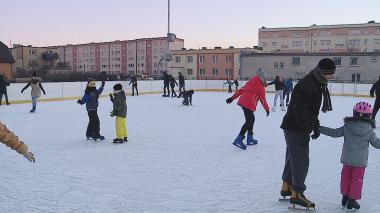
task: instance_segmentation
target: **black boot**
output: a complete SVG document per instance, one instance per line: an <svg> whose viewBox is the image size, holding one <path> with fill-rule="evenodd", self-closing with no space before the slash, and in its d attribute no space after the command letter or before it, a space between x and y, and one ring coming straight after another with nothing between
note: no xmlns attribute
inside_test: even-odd
<svg viewBox="0 0 380 213"><path fill-rule="evenodd" d="M346 206L347 205L348 197L349 196L343 195L342 198L342 206Z"/></svg>
<svg viewBox="0 0 380 213"><path fill-rule="evenodd" d="M307 199L306 198L303 194L299 193L295 192L297 191L292 190L292 195L290 199L290 203L295 207L295 205L298 205L304 207L308 210L311 208L315 209L315 203L312 202Z"/></svg>
<svg viewBox="0 0 380 213"><path fill-rule="evenodd" d="M360 205L359 204L356 200L349 198L347 202L347 209L354 209L352 208L356 209L360 209Z"/></svg>
<svg viewBox="0 0 380 213"><path fill-rule="evenodd" d="M124 137L124 142L127 142L128 141L128 137Z"/></svg>

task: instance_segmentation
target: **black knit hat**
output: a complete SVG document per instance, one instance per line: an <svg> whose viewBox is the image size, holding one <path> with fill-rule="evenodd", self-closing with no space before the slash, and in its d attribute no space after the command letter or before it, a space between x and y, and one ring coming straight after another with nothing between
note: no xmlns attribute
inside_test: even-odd
<svg viewBox="0 0 380 213"><path fill-rule="evenodd" d="M119 91L117 90L122 90L122 86L119 82L117 85L116 83L113 87L113 89Z"/></svg>
<svg viewBox="0 0 380 213"><path fill-rule="evenodd" d="M318 64L318 68L319 68L323 75L330 75L335 73L336 67L336 66L333 60L329 58L324 58L320 60Z"/></svg>
<svg viewBox="0 0 380 213"><path fill-rule="evenodd" d="M38 74L34 71L32 74L33 77L36 77L37 75Z"/></svg>

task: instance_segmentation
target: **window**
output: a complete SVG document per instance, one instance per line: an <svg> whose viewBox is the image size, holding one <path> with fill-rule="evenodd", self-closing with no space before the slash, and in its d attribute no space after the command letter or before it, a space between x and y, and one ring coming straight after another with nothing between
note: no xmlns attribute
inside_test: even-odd
<svg viewBox="0 0 380 213"><path fill-rule="evenodd" d="M289 46L287 45L281 45L281 48L284 49L288 49Z"/></svg>
<svg viewBox="0 0 380 213"><path fill-rule="evenodd" d="M272 34L272 38L277 38L278 37L277 33L273 33L275 34Z"/></svg>
<svg viewBox="0 0 380 213"><path fill-rule="evenodd" d="M344 48L344 44L335 44L335 48L339 48L340 49Z"/></svg>
<svg viewBox="0 0 380 213"><path fill-rule="evenodd" d="M350 30L349 33L349 35L360 35L361 33L361 31L359 30Z"/></svg>
<svg viewBox="0 0 380 213"><path fill-rule="evenodd" d="M154 68L158 67L157 66L157 63L154 63Z"/></svg>
<svg viewBox="0 0 380 213"><path fill-rule="evenodd" d="M284 68L284 62L280 62L280 67L279 65L280 69L282 69Z"/></svg>
<svg viewBox="0 0 380 213"><path fill-rule="evenodd" d="M218 56L212 56L212 59L214 63L217 63L218 61Z"/></svg>
<svg viewBox="0 0 380 213"><path fill-rule="evenodd" d="M230 62L231 61L231 57L232 56L229 55L225 56L225 60L226 62Z"/></svg>
<svg viewBox="0 0 380 213"><path fill-rule="evenodd" d="M191 56L187 56L187 62L192 63L193 61L193 57Z"/></svg>
<svg viewBox="0 0 380 213"><path fill-rule="evenodd" d="M357 57L350 57L350 65L353 66L359 66L358 60L360 59Z"/></svg>
<svg viewBox="0 0 380 213"><path fill-rule="evenodd" d="M278 62L274 62L274 69L278 69L279 67L279 63Z"/></svg>
<svg viewBox="0 0 380 213"><path fill-rule="evenodd" d="M321 31L320 34L320 36L325 37L326 36L330 36L330 31Z"/></svg>
<svg viewBox="0 0 380 213"><path fill-rule="evenodd" d="M292 57L292 65L300 65L300 57ZM281 65L280 66L281 68Z"/></svg>
<svg viewBox="0 0 380 213"><path fill-rule="evenodd" d="M377 56L371 56L371 62L377 62Z"/></svg>
<svg viewBox="0 0 380 213"><path fill-rule="evenodd" d="M379 34L380 34L380 28L377 28L376 33Z"/></svg>
<svg viewBox="0 0 380 213"><path fill-rule="evenodd" d="M182 62L181 61L181 57L180 56L176 56L175 58L175 62L178 63Z"/></svg>
<svg viewBox="0 0 380 213"><path fill-rule="evenodd" d="M215 75L213 76L218 75L218 69L213 69L213 75Z"/></svg>
<svg viewBox="0 0 380 213"><path fill-rule="evenodd" d="M29 54L32 55L36 55L37 53L37 49L29 49Z"/></svg>
<svg viewBox="0 0 380 213"><path fill-rule="evenodd" d="M368 39L364 39L364 43L363 41L364 45L368 45L367 44Z"/></svg>
<svg viewBox="0 0 380 213"><path fill-rule="evenodd" d="M277 46L277 42L272 42L272 47L276 47Z"/></svg>
<svg viewBox="0 0 380 213"><path fill-rule="evenodd" d="M231 73L231 69L226 69L225 74L226 72L226 76L231 76L232 72Z"/></svg>
<svg viewBox="0 0 380 213"><path fill-rule="evenodd" d="M320 40L320 45L323 46L330 46L331 42L331 40Z"/></svg>
<svg viewBox="0 0 380 213"><path fill-rule="evenodd" d="M263 42L262 45L262 47L267 47L267 42Z"/></svg>
<svg viewBox="0 0 380 213"><path fill-rule="evenodd" d="M380 44L380 39L374 39L374 43L378 45Z"/></svg>
<svg viewBox="0 0 380 213"><path fill-rule="evenodd" d="M204 74L205 76L205 69L200 69L199 71L199 75L203 76Z"/></svg>
<svg viewBox="0 0 380 213"><path fill-rule="evenodd" d="M353 40L349 40L349 44L351 48L356 48L360 47L360 40L359 39L355 39Z"/></svg>
<svg viewBox="0 0 380 213"><path fill-rule="evenodd" d="M305 45L308 46L309 45L309 41L305 41Z"/></svg>
<svg viewBox="0 0 380 213"><path fill-rule="evenodd" d="M301 37L302 35L302 33L300 32L293 32L292 35L292 37Z"/></svg>
<svg viewBox="0 0 380 213"><path fill-rule="evenodd" d="M193 70L191 69L187 69L187 74L189 75L193 75Z"/></svg>
<svg viewBox="0 0 380 213"><path fill-rule="evenodd" d="M302 46L302 41L293 41L292 44L293 47L298 47Z"/></svg>
<svg viewBox="0 0 380 213"><path fill-rule="evenodd" d="M341 66L341 57L333 57L334 64L337 66Z"/></svg>
<svg viewBox="0 0 380 213"><path fill-rule="evenodd" d="M205 63L205 56L199 56L199 62L203 63L204 61Z"/></svg>

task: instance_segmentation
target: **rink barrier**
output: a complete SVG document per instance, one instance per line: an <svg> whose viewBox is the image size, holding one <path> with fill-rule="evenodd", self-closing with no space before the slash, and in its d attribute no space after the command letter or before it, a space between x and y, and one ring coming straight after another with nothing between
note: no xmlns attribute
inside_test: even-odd
<svg viewBox="0 0 380 213"><path fill-rule="evenodd" d="M68 96L70 97L50 98L40 98L36 101L41 102L53 102L71 100L77 100L82 98L82 96ZM350 94L346 94L332 93L331 96L337 96L352 97L371 98L371 96L369 95ZM224 89L193 89L194 91L199 92L226 92L226 90ZM10 104L23 104L30 103L33 101L29 100L12 100L14 101L9 101ZM150 92L142 92L138 94L140 95L159 94L160 94L164 93L161 91L154 91ZM109 94L103 94L105 95L100 95L99 98L104 98L109 97ZM126 96L132 96L132 93L126 93ZM274 93L274 91L266 91L266 93Z"/></svg>

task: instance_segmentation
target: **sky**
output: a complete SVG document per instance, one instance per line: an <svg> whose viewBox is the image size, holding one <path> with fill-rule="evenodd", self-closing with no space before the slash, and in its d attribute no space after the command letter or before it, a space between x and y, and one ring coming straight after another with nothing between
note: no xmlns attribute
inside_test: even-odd
<svg viewBox="0 0 380 213"><path fill-rule="evenodd" d="M167 0L29 0L0 0L0 40L7 45L16 44L39 46L46 46L133 39L166 36L167 30ZM372 20L380 23L380 2L376 0L288 0L194 0L171 0L171 20L170 26L171 32L176 34L178 38L184 39L186 48L214 47L219 46L251 47L258 44L258 29L262 27L300 27L314 25L365 23Z"/></svg>

